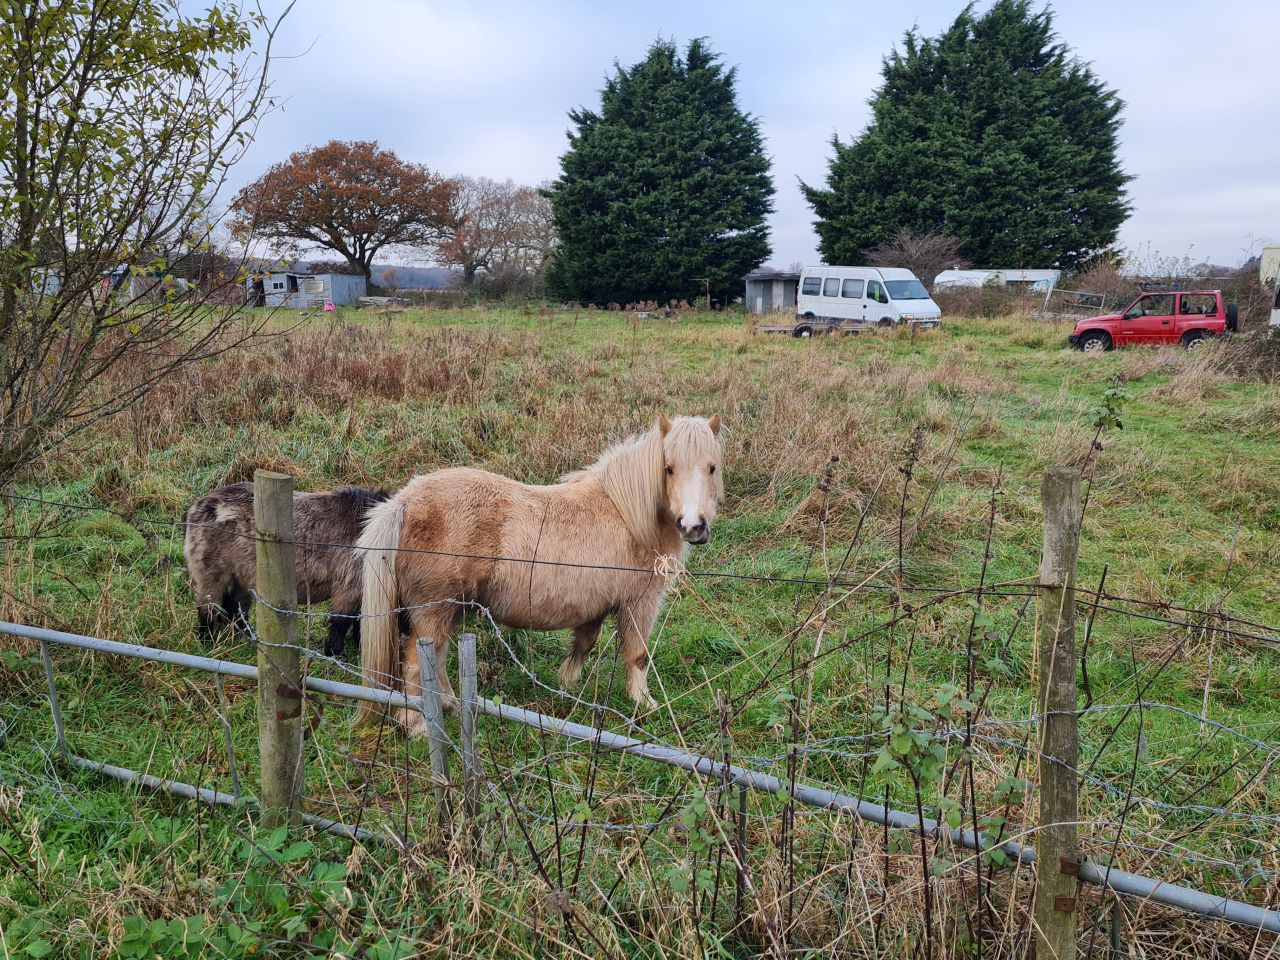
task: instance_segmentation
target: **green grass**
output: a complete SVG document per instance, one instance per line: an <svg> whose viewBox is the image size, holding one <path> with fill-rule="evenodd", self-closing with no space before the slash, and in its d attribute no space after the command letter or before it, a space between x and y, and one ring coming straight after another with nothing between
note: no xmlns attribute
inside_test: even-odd
<svg viewBox="0 0 1280 960"><path fill-rule="evenodd" d="M726 499L710 545L690 555L691 570L821 581L835 573L866 511L843 578L867 587L828 595L803 584L695 576L682 580L654 635L655 694L669 706L641 721L658 738L718 752L717 696L733 700L732 749L737 756L785 757L791 704L801 704L802 741L826 747L799 760L802 777L912 808L916 791L901 771L869 771L883 740L854 739L874 731L887 677L897 698L928 705L948 683L964 688L973 597L932 602L939 591L977 587L989 541L988 585L1031 581L1040 558L1039 482L1048 464L1085 462L1101 396L1118 382L1132 395L1092 456L1079 582L1152 603L1137 612L1213 608L1274 627L1280 598L1277 388L1219 374L1213 353L1140 350L1088 358L1061 348L1066 329L1023 321L954 319L938 334L796 340L753 334L737 315L639 323L628 314L561 312L551 322L507 309L314 317L254 351L207 364L33 470L18 494L118 510L123 516L17 503L9 517L3 618L198 653L176 521L193 497L266 466L294 471L303 490L354 482L396 487L413 474L452 464L476 464L533 482L548 482L663 413L720 413L726 424ZM564 866L548 824L588 798L592 820L644 822L682 813L693 825L715 822L683 774L482 723L482 748L505 791L489 797L479 874L460 871L434 832L424 746L352 727L350 705L326 702L311 741L308 791L314 811L422 838L407 859L375 850L351 860L346 842L315 837L303 848L256 832L248 810L214 812L133 791L55 763L40 662L31 645L0 639L4 753L0 758L0 844L17 866L0 873L0 956L97 955L131 948L178 956L188 917L205 925L188 939L222 955L310 955L355 942L377 957L396 939L477 956L532 955L574 941L551 912L516 820L523 817L552 874ZM1208 720L1274 743L1280 660L1274 645L1105 612L1094 624L1087 662L1092 695L1102 705L1144 700L1180 708L1135 711L1108 737L1120 713L1092 713L1082 720L1083 755L1094 776L1160 803L1275 814L1261 750L1197 720L1208 688ZM94 758L225 789L229 779L211 679L149 664L54 651L72 748ZM692 830L665 822L641 855L631 834L592 834L575 897L595 934L625 954L657 955L665 936L725 937L727 893L713 918L680 872L707 859ZM1030 775L1017 750L1032 704L1035 609L1013 587L983 598L975 645L977 694L990 684L986 714L1007 723L974 744L977 811L1022 818L1033 803L1011 778ZM1275 869L1275 824L1142 807L1129 811L1118 854L1124 867L1250 897L1249 863ZM811 947L852 924L822 867L839 828L806 816L799 829L797 883L824 892L793 936ZM481 628L482 693L591 724L597 716L534 685L491 632ZM1090 782L1082 793L1085 849L1108 854L1124 803ZM552 686L566 636L513 632L506 639L539 678ZM750 840L759 885L776 859L777 799L753 798ZM252 688L228 682L238 756L251 767L256 726ZM601 642L585 696L629 712L607 642ZM878 833L864 829L872 900L905 884L916 859L904 856L886 885L872 854ZM825 655L811 671L788 677L792 652L802 663L819 642ZM599 900L626 864L616 917ZM834 455L825 522L814 488ZM214 654L249 661L250 647L227 640ZM890 630L897 595L915 611ZM937 784L925 784L921 804L938 807ZM1240 862L1243 872L1199 862L1196 857ZM897 582L899 529L905 533L902 583ZM997 473L996 521L986 522ZM841 949L868 955L857 936ZM919 888L899 895L918 910ZM578 834L559 845L576 855Z"/></svg>

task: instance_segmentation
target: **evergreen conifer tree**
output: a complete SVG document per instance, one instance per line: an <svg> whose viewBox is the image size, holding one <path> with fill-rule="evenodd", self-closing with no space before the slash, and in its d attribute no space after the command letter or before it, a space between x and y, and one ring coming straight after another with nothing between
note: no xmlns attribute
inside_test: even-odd
<svg viewBox="0 0 1280 960"><path fill-rule="evenodd" d="M583 108L571 112L570 147L561 159L562 173L548 189L559 243L547 272L548 290L558 297L596 303L699 298L709 277L712 296L722 298L740 293L742 276L762 263L769 253L766 217L772 208L773 186L757 120L739 108L735 94L736 70L724 67L703 39L690 42L682 58L673 42L656 41L643 61L625 70L619 66L606 83L598 112Z"/></svg>
<svg viewBox="0 0 1280 960"><path fill-rule="evenodd" d="M1123 189L1130 178L1122 171L1116 153L1122 101L1055 37L1051 10L1032 11L1029 0L999 0L981 17L968 5L942 35L928 39L908 30L901 53L895 50L883 63L883 84L872 98L873 117L865 132L847 144L834 137L826 190L802 184L802 190L816 213L820 251L829 263L856 263L900 228L951 235L961 241L961 254L981 266L1071 268L1112 244L1130 209Z"/></svg>

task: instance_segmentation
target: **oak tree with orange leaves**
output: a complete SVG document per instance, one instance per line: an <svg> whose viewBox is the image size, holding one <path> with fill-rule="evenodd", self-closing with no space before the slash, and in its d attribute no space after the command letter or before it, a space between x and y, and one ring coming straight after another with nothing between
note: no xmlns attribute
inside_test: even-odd
<svg viewBox="0 0 1280 960"><path fill-rule="evenodd" d="M336 141L296 152L240 191L230 205L239 225L253 237L284 241L299 241L337 252L370 281L372 261L386 247L433 247L451 234L456 222L453 206L457 184L429 170L426 166L400 160L394 152L380 148L376 141Z"/></svg>

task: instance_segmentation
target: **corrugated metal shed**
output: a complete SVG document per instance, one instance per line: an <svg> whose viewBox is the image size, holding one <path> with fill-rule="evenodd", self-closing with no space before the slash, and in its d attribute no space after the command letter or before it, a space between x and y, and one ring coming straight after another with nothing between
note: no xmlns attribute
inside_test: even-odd
<svg viewBox="0 0 1280 960"><path fill-rule="evenodd" d="M967 270L944 270L933 279L933 287L958 286L980 287L989 282L998 284L1042 291L1055 286L1062 272L1054 269L971 269Z"/></svg>
<svg viewBox="0 0 1280 960"><path fill-rule="evenodd" d="M246 290L249 304L258 306L299 308L322 307L328 303L339 306L357 303L368 292L364 276L332 273L313 274L288 271L280 271L260 275L247 281Z"/></svg>

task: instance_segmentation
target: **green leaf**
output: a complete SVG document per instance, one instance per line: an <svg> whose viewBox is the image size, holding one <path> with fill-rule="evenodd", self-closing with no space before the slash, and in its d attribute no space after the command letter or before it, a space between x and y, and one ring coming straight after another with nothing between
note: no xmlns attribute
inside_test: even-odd
<svg viewBox="0 0 1280 960"><path fill-rule="evenodd" d="M314 844L308 841L295 841L287 846L279 855L278 858L282 863L288 863L307 858L313 855L315 851Z"/></svg>
<svg viewBox="0 0 1280 960"><path fill-rule="evenodd" d="M873 766L871 772L876 774L894 771L900 769L901 765L891 754L886 751L881 751L876 762Z"/></svg>
<svg viewBox="0 0 1280 960"><path fill-rule="evenodd" d="M54 949L53 945L47 941L42 939L37 939L25 947L25 952L28 956L39 959L49 955Z"/></svg>

